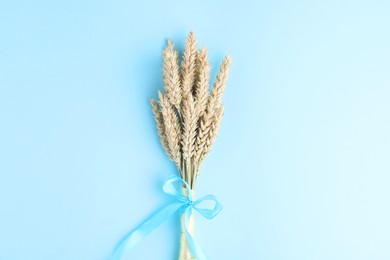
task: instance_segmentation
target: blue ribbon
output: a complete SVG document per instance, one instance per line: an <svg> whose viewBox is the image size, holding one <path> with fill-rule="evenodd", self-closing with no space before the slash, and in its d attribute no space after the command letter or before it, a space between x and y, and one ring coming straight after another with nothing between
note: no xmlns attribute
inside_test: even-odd
<svg viewBox="0 0 390 260"><path fill-rule="evenodd" d="M179 211L184 211L184 225L188 246L192 253L196 258L198 260L206 260L208 259L205 253L199 244L189 232L188 229L188 223L193 210L195 210L207 219L212 219L222 210L222 206L214 195L207 195L193 202L191 192L188 192L188 197L182 195L182 194L174 185L174 183L178 182L185 185L188 191L190 191L190 185L182 179L176 176L172 176L167 180L163 186L163 191L166 193L175 197L177 201L168 205L157 212L144 222L135 230L124 237L117 246L110 260L119 260L137 244L143 240L148 235L156 229L163 223L169 219L173 214ZM216 203L212 209L199 207L203 201L210 201Z"/></svg>

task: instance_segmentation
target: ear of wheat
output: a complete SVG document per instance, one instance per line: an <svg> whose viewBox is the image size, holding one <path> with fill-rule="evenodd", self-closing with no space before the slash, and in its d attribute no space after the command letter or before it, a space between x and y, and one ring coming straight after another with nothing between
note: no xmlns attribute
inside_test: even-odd
<svg viewBox="0 0 390 260"><path fill-rule="evenodd" d="M185 196L190 192L194 194L194 188L201 164L210 151L218 133L224 112L222 98L225 88L231 63L231 56L226 56L223 60L211 91L209 91L210 71L210 66L206 49L197 50L197 41L192 31L187 38L184 52L180 63L179 54L174 48L174 44L169 40L167 46L163 51L163 73L164 93L158 92L158 101L150 99L152 106L162 146L169 157L177 166L181 178L190 185L191 190L182 189ZM181 236L181 247L179 259L184 260L193 259L186 243L184 234ZM190 231L193 232L193 215L189 223Z"/></svg>

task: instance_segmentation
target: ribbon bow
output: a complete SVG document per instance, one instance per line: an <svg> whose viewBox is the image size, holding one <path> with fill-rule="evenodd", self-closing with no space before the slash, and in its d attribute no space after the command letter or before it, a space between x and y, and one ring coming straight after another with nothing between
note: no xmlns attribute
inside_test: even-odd
<svg viewBox="0 0 390 260"><path fill-rule="evenodd" d="M122 259L122 256L131 250L134 246L140 242L148 235L156 229L163 223L169 219L172 215L178 211L184 211L184 227L189 248L197 260L206 260L208 259L205 253L193 236L188 232L188 222L193 210L195 210L207 219L212 219L222 210L222 206L214 195L207 195L195 201L192 200L191 192L189 192L188 197L182 195L182 194L174 185L174 183L179 182L185 185L188 190L190 190L188 183L176 176L172 176L164 183L163 188L164 192L175 197L178 200L168 205L157 212L144 222L135 230L124 237L117 246L110 260L118 260ZM216 203L212 209L199 207L203 201L210 201Z"/></svg>

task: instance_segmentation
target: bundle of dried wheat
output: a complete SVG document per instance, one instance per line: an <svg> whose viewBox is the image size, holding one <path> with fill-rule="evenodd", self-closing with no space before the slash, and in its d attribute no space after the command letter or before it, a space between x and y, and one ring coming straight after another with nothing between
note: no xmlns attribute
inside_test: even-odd
<svg viewBox="0 0 390 260"><path fill-rule="evenodd" d="M175 162L180 173L180 177L190 185L191 190L182 189L184 194L193 193L195 182L202 162L211 149L217 136L224 112L222 97L226 84L231 61L230 56L225 56L211 91L209 92L210 66L206 49L197 50L197 42L192 31L187 38L185 49L180 66L179 53L174 48L173 43L169 40L166 48L163 52L163 80L165 93L158 92L159 101L151 99L156 122L162 146L171 160ZM186 244L185 235L183 231L181 241L181 251L179 259L193 259ZM193 215L189 224L191 234L193 232Z"/></svg>
<svg viewBox="0 0 390 260"><path fill-rule="evenodd" d="M175 162L182 178L189 183L191 187L194 187L199 168L205 157L211 149L214 142L217 136L223 115L224 109L222 102L222 96L226 85L229 69L231 62L230 55L224 58L212 90L209 94L210 66L207 55L207 51L203 48L198 52L194 35L191 31L188 37L185 48L181 64L179 66L179 55L172 42L168 39L168 45L163 52L163 76L165 93L158 92L159 100L150 99L157 124L158 132L162 145L170 159Z"/></svg>

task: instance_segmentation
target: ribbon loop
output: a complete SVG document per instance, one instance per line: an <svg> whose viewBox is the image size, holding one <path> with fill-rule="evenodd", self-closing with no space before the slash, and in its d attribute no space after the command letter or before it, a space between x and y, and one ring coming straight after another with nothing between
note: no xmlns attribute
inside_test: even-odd
<svg viewBox="0 0 390 260"><path fill-rule="evenodd" d="M182 195L182 192L175 187L174 183L179 182L183 183L189 190L189 185L183 180L180 178L176 176L172 176L164 183L163 187L163 191L166 193L175 197L179 200L185 202L183 201L188 201L188 198Z"/></svg>
<svg viewBox="0 0 390 260"><path fill-rule="evenodd" d="M222 206L214 195L207 195L203 197L194 202L194 209L198 212L203 216L208 219L212 219L222 210ZM214 202L214 207L211 209L199 207L198 205L199 205L204 201L209 201Z"/></svg>
<svg viewBox="0 0 390 260"><path fill-rule="evenodd" d="M193 210L194 209L207 219L212 219L222 210L222 206L214 195L207 195L193 202L191 192L188 193L188 197L184 196L179 189L176 188L174 184L179 182L182 186L184 184L189 191L190 187L186 181L176 176L172 176L164 183L163 188L164 192L175 197L177 201L170 204L158 211L143 223L135 230L124 237L117 246L110 260L120 260L125 253L130 251L133 247L141 241L148 235L156 229L170 217L181 209L184 210L184 216L185 220L184 225L188 245L193 255L199 260L206 260L208 259L205 253L188 230L188 222ZM207 201L214 203L214 207L210 209L206 207L200 207L201 203Z"/></svg>

